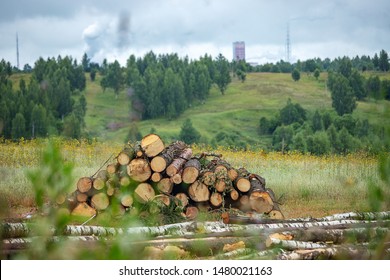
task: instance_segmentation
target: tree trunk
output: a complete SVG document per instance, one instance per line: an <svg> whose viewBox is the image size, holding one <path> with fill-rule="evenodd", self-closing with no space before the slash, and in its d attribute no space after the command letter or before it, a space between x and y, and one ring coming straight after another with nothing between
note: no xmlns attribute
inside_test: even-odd
<svg viewBox="0 0 390 280"><path fill-rule="evenodd" d="M88 192L91 189L92 185L92 179L89 177L82 177L78 180L77 184L77 188L79 192L84 193Z"/></svg>
<svg viewBox="0 0 390 280"><path fill-rule="evenodd" d="M155 192L151 185L147 183L140 183L136 188L134 192L134 197L139 203L144 204L151 200L155 197Z"/></svg>
<svg viewBox="0 0 390 280"><path fill-rule="evenodd" d="M154 134L148 134L142 138L141 143L140 145L144 152L147 157L153 157L157 155L162 152L165 148L164 144L160 137L158 135Z"/></svg>
<svg viewBox="0 0 390 280"><path fill-rule="evenodd" d="M197 180L200 173L201 167L201 165L198 159L194 158L192 158L185 163L182 176L183 182L187 184L191 184Z"/></svg>
<svg viewBox="0 0 390 280"><path fill-rule="evenodd" d="M191 158L192 154L192 150L191 148L187 148L183 150L179 157L175 158L172 162L166 169L166 174L171 177L179 172L183 167L186 162Z"/></svg>
<svg viewBox="0 0 390 280"><path fill-rule="evenodd" d="M196 202L205 202L209 200L210 196L210 192L207 186L199 181L198 180L189 186L188 190L188 194L191 199Z"/></svg>
<svg viewBox="0 0 390 280"><path fill-rule="evenodd" d="M136 158L131 161L127 167L127 172L130 177L134 180L138 182L143 182L147 181L150 177L152 172L150 168L149 164L147 160L142 158Z"/></svg>

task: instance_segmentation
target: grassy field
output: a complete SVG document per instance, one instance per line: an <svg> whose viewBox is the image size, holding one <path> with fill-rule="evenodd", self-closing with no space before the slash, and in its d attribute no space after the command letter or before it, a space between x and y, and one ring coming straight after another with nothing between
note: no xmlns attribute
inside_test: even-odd
<svg viewBox="0 0 390 280"><path fill-rule="evenodd" d="M318 157L306 155L257 152L243 152L224 149L216 150L234 167L245 167L251 172L263 176L266 180L267 186L273 190L283 203L281 207L287 218L312 216L319 217L335 213L354 211L369 211L367 186L370 182L380 184L376 158L356 154L345 157L340 156ZM40 154L47 145L47 140L35 140L18 143L6 143L0 145L0 189L1 197L7 202L7 217L19 217L34 208L34 194L30 183L27 177L27 172L40 166ZM75 141L56 140L60 143L64 160L73 164L73 187L75 188L78 178L94 174L111 155L116 154L121 150L123 146L97 142L91 143ZM205 148L194 147L195 152L205 151Z"/></svg>

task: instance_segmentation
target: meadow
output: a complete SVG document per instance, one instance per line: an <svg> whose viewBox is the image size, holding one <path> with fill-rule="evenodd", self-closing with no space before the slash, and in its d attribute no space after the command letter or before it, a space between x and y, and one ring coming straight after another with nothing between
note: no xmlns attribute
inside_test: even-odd
<svg viewBox="0 0 390 280"><path fill-rule="evenodd" d="M246 167L250 172L258 174L265 178L267 187L271 188L282 203L281 209L287 218L302 217L320 217L336 213L354 211L370 211L370 206L368 199L368 184L381 185L381 179L378 173L378 162L376 157L359 154L355 154L344 156L333 155L320 157L295 153L283 154L277 152L253 151L238 151L222 148L213 151L221 154L234 167ZM40 165L41 154L47 145L49 140L45 139L28 141L24 140L17 142L1 142L0 147L0 191L3 205L7 205L2 213L3 217L14 218L22 218L35 208L34 192L27 176L28 170L36 170ZM75 189L78 178L93 175L109 158L113 158L123 148L121 144L112 144L107 142L67 140L57 138L51 140L59 144L64 161L73 165L72 178L74 182L71 186ZM193 146L194 152L211 151L206 147Z"/></svg>

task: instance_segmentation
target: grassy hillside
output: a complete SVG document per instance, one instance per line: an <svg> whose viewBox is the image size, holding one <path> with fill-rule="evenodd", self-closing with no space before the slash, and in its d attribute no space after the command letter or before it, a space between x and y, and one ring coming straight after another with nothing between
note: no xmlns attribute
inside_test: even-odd
<svg viewBox="0 0 390 280"><path fill-rule="evenodd" d="M152 128L167 141L174 139L178 136L182 124L186 118L190 118L195 128L201 133L204 142L209 143L217 133L223 131L236 134L247 142L253 144L259 144L264 147L271 140L264 137L259 137L257 133L258 124L261 117L271 117L276 114L278 110L284 106L289 98L295 103L299 103L306 109L312 112L316 109L332 110L330 94L326 87L326 74L322 73L318 81L314 78L303 74L300 81L294 83L290 74L274 73L249 73L244 83L234 79L227 89L225 95L221 95L216 87L212 88L210 96L204 104L195 104L178 118L173 120L159 119L137 122L138 128L143 135L150 132ZM126 91L122 91L116 100L112 90L101 91L99 76L95 82L88 81L86 91L88 106L86 121L88 131L100 140L107 140L120 143L124 142L130 126L129 115L129 103ZM382 123L390 117L390 102L384 101L377 102L373 101L359 103L354 115L360 118L368 118L371 123ZM384 77L390 79L390 74L386 74Z"/></svg>

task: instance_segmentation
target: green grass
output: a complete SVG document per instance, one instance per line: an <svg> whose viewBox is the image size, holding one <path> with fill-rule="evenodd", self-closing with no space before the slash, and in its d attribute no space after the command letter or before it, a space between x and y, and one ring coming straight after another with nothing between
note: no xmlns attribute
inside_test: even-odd
<svg viewBox="0 0 390 280"><path fill-rule="evenodd" d="M326 73L321 73L319 80L305 74L301 74L301 79L297 82L293 81L290 74L274 73L249 73L244 83L234 79L223 96L215 86L212 87L209 98L202 104L194 104L179 117L172 120L161 118L152 120L140 121L137 124L141 134L149 134L152 128L167 142L177 138L184 120L190 118L195 128L201 133L203 142L210 143L217 133L223 131L239 135L250 144L265 147L270 140L266 137L259 137L257 133L259 118L264 117L272 117L284 106L289 98L295 103L299 103L307 110L312 112L317 109L332 111L330 93L326 87ZM124 89L116 100L113 91L109 89L103 92L100 86L100 77L94 82L88 81L86 92L88 107L86 122L88 132L99 140L124 143L130 126L129 109L129 100ZM359 103L353 114L357 117L366 118L373 124L383 124L383 119L390 118L390 101L368 101ZM381 78L390 78L390 73L381 74Z"/></svg>

